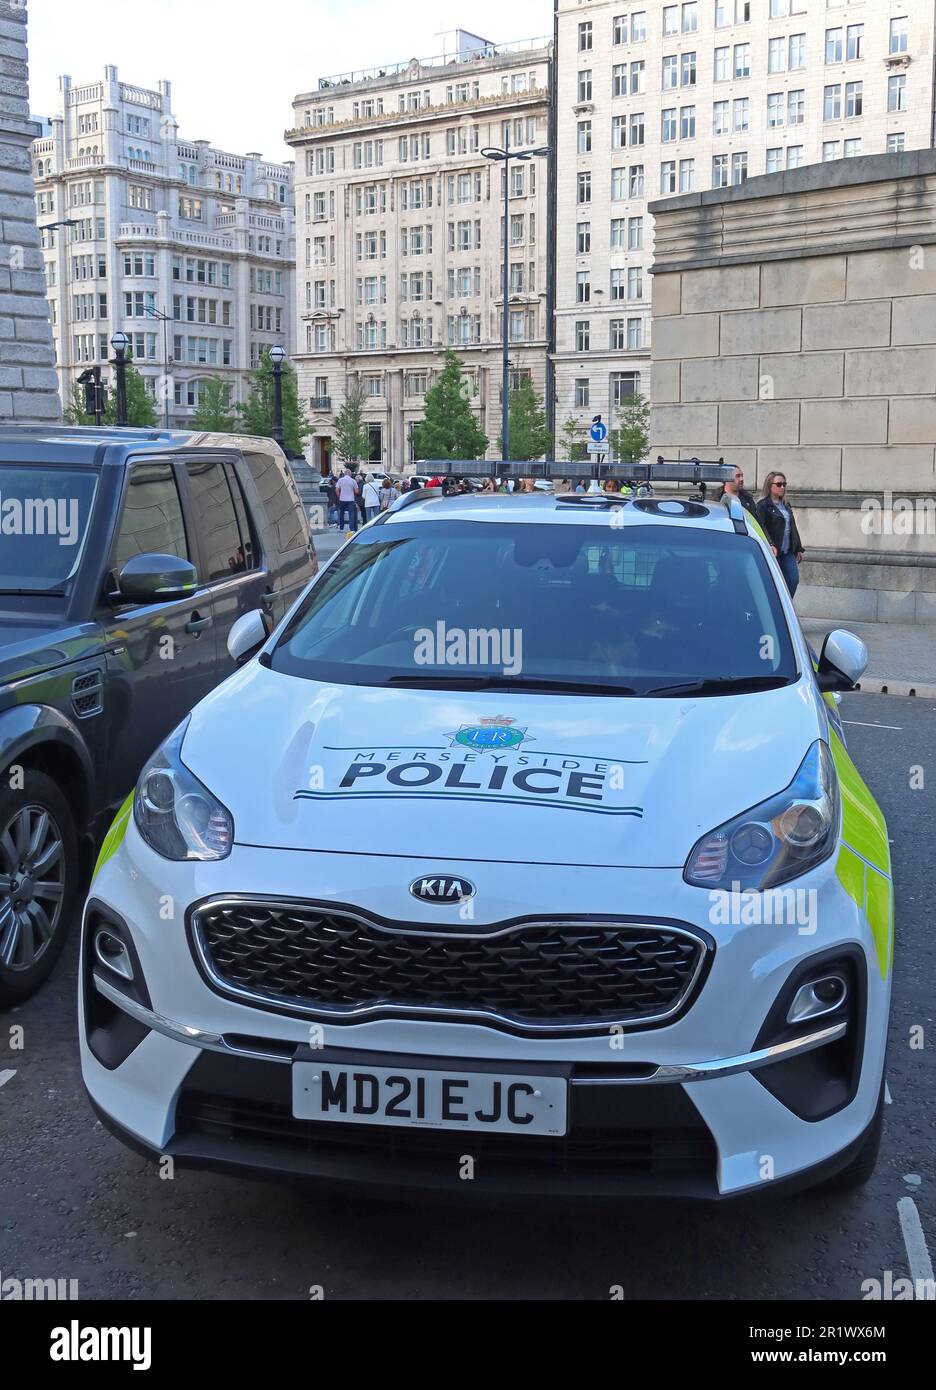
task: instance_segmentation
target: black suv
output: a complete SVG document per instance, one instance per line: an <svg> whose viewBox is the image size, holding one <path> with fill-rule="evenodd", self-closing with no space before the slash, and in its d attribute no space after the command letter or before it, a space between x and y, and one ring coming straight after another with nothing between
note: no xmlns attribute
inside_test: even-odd
<svg viewBox="0 0 936 1390"><path fill-rule="evenodd" d="M61 950L98 845L148 756L194 704L235 669L227 651L227 633L240 616L262 608L272 628L315 574L317 563L306 516L283 454L269 439L149 430L1 426L0 431L0 1007L27 999L49 975Z"/></svg>

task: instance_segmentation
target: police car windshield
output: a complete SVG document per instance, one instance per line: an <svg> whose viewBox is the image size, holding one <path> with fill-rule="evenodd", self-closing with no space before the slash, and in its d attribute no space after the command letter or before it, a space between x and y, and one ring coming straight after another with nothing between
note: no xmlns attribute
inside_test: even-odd
<svg viewBox="0 0 936 1390"><path fill-rule="evenodd" d="M0 464L0 594L61 595L77 573L91 516L97 482L97 473L66 468Z"/></svg>
<svg viewBox="0 0 936 1390"><path fill-rule="evenodd" d="M496 523L456 520L400 522L369 528L336 558L292 619L269 661L273 669L311 679L342 684L447 685L465 688L488 677L546 691L551 680L565 693L606 691L633 694L728 678L739 688L782 684L797 678L795 657L777 591L759 547L746 536L687 527Z"/></svg>

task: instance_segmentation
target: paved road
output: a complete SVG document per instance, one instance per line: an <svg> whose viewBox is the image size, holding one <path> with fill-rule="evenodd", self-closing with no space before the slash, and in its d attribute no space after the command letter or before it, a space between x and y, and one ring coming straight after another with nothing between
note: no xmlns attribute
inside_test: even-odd
<svg viewBox="0 0 936 1390"><path fill-rule="evenodd" d="M0 1024L0 1074L16 1072L0 1089L0 1276L76 1278L82 1298L304 1299L316 1285L330 1298L604 1298L615 1284L630 1298L859 1299L864 1278L910 1274L896 1206L901 1197L913 1196L931 1249L936 1248L933 979L936 975L936 942L930 910L936 859L936 702L856 694L843 702L851 748L889 818L898 888L897 949L886 1132L880 1167L864 1192L846 1199L806 1194L754 1210L649 1205L588 1211L467 1211L315 1197L265 1184L189 1171L162 1182L154 1169L109 1137L94 1119L82 1093L75 1040L75 942L49 988ZM25 1027L25 1051L7 1052L7 1028L12 1024ZM924 1051L910 1049L910 1029L921 1024L928 1032ZM924 768L925 789L910 790L911 768Z"/></svg>

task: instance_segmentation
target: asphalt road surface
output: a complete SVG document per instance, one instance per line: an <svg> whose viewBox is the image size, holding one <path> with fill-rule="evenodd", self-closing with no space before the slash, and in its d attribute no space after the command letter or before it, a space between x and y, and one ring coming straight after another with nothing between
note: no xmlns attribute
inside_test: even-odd
<svg viewBox="0 0 936 1390"><path fill-rule="evenodd" d="M613 1285L627 1298L860 1299L866 1278L910 1278L936 1244L933 981L936 976L936 940L931 917L936 857L936 703L921 700L854 694L842 702L850 748L888 818L897 888L897 942L885 1136L879 1168L865 1190L844 1198L809 1193L752 1207L645 1204L598 1208L462 1209L335 1198L202 1172L178 1171L171 1181L109 1136L95 1119L82 1092L76 1038L76 933L50 986L0 1024L0 1278L76 1278L82 1299L308 1299L316 1286L329 1298L514 1298L607 1299ZM24 1050L8 1051L9 1027L23 1024ZM911 1047L912 1029L924 1028L924 1048ZM919 1213L924 1246L913 1232L912 1209ZM911 789L914 768L923 769L924 788Z"/></svg>

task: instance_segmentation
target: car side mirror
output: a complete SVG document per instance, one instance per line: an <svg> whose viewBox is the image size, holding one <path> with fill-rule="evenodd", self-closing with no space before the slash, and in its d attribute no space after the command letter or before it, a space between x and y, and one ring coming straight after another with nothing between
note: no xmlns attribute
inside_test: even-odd
<svg viewBox="0 0 936 1390"><path fill-rule="evenodd" d="M228 634L227 645L229 654L236 664L241 665L253 657L266 641L269 635L264 615L261 610L252 610L239 618L232 626Z"/></svg>
<svg viewBox="0 0 936 1390"><path fill-rule="evenodd" d="M846 630L836 629L827 635L822 645L816 675L820 690L824 692L846 691L854 689L867 667L869 656L867 646L860 638Z"/></svg>
<svg viewBox="0 0 936 1390"><path fill-rule="evenodd" d="M129 559L119 572L117 602L158 603L179 600L194 594L198 587L197 571L192 563L173 555L146 553Z"/></svg>

